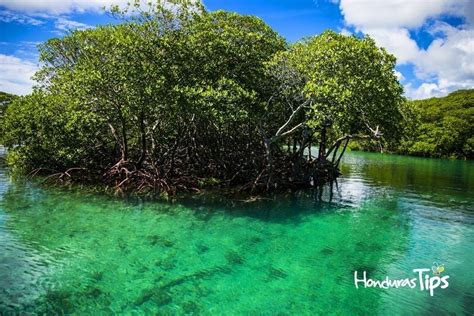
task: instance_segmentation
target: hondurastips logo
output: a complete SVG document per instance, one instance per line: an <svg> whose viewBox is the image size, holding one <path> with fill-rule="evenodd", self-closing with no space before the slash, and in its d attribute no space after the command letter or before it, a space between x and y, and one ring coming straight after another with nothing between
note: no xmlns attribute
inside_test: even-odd
<svg viewBox="0 0 474 316"><path fill-rule="evenodd" d="M418 286L421 291L429 291L431 297L434 295L434 290L438 288L443 289L447 288L449 285L448 281L449 277L448 275L440 276L445 270L444 265L438 265L438 263L434 262L432 268L424 268L412 269L416 277L400 279L391 279L387 276L382 280L375 280L368 278L366 270L359 274L358 270L354 272L354 282L357 289L363 285L364 288L376 287L386 289L392 288L409 287L414 289ZM429 273L432 272L433 276Z"/></svg>

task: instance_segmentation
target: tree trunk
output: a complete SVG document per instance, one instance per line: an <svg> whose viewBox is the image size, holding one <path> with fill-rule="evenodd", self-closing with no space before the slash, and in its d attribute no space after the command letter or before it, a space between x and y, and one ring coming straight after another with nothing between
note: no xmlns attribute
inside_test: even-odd
<svg viewBox="0 0 474 316"><path fill-rule="evenodd" d="M273 185L273 159L271 151L271 143L270 139L265 138L264 142L265 150L267 158L267 165L268 175L267 184L266 186L268 191Z"/></svg>
<svg viewBox="0 0 474 316"><path fill-rule="evenodd" d="M326 144L327 140L326 138L327 134L327 130L326 126L323 126L321 130L321 138L319 147L318 160L325 160L326 150Z"/></svg>
<svg viewBox="0 0 474 316"><path fill-rule="evenodd" d="M141 145L142 149L141 150L141 154L139 159L137 163L137 168L141 168L142 165L146 157L147 148L146 143L146 134L144 118L144 113L142 112L140 116L140 127L141 141Z"/></svg>
<svg viewBox="0 0 474 316"><path fill-rule="evenodd" d="M312 153L311 149L312 145L312 134L309 139L308 150L308 161L311 161L312 159Z"/></svg>
<svg viewBox="0 0 474 316"><path fill-rule="evenodd" d="M336 155L341 143L339 141L333 150L332 162L334 165Z"/></svg>
<svg viewBox="0 0 474 316"><path fill-rule="evenodd" d="M338 168L340 161L345 151L350 140L349 137L346 141L346 142L340 155L337 160L335 167Z"/></svg>
<svg viewBox="0 0 474 316"><path fill-rule="evenodd" d="M108 121L108 125L113 136L115 140L118 147L120 148L121 157L122 161L125 154L124 152L125 150L123 144L123 142L122 142L117 134L115 129L111 123L110 118Z"/></svg>
<svg viewBox="0 0 474 316"><path fill-rule="evenodd" d="M122 155L121 159L123 162L128 160L128 142L126 132L126 126L125 121L122 117L121 120L122 128L121 126L122 142Z"/></svg>

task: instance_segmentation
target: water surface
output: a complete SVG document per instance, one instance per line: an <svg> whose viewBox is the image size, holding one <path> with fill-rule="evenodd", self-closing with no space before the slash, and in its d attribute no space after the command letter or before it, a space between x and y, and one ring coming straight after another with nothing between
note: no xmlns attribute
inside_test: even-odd
<svg viewBox="0 0 474 316"><path fill-rule="evenodd" d="M220 314L309 315L330 313L335 314L474 314L474 164L470 162L415 158L374 154L348 153L343 162L343 176L335 183L316 190L250 203L217 199L201 196L171 204L133 199L124 200L75 190L45 188L24 180L12 180L4 166L0 168L0 314L25 312L56 314ZM433 297L418 288L354 288L354 271L365 271L371 279L400 279L417 277L412 270L418 268L431 268L434 261L445 265L444 275L449 275L449 288L435 290Z"/></svg>

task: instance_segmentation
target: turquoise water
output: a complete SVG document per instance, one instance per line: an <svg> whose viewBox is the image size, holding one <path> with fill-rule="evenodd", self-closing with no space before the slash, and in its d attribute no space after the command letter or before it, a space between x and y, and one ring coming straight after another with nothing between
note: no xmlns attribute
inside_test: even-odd
<svg viewBox="0 0 474 316"><path fill-rule="evenodd" d="M4 167L0 167L0 314L13 314L22 312L56 314L151 314L238 315L391 314L474 314L474 166L473 162L437 160L375 154L349 153L343 161L343 175L336 183L317 190L277 196L273 199L253 202L221 200L207 196L188 198L172 204L133 199L124 200L73 190L46 188L21 180L12 180ZM365 271L372 280L415 278L415 268L431 268L434 262L445 265L442 276L449 275L449 287L434 289L434 296L418 288L354 288L354 271Z"/></svg>

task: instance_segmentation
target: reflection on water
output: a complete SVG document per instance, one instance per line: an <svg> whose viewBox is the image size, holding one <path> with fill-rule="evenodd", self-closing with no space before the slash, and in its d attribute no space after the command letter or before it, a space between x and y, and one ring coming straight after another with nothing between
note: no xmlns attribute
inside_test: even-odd
<svg viewBox="0 0 474 316"><path fill-rule="evenodd" d="M0 170L0 312L67 313L131 313L135 312L185 314L315 314L329 312L336 314L388 314L439 313L470 314L474 311L474 275L472 271L474 236L473 164L469 162L447 161L372 154L352 153L345 158L342 177L335 183L309 191L279 196L275 199L252 202L220 200L210 196L190 197L172 205L136 199L126 201L74 190L45 189L24 181L12 182L4 168ZM447 289L435 291L434 297L417 289L354 289L353 271L365 271L374 279L414 277L412 269L430 267L433 261L444 263L451 283Z"/></svg>

